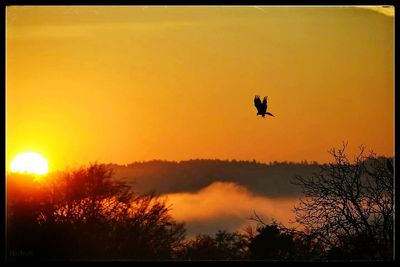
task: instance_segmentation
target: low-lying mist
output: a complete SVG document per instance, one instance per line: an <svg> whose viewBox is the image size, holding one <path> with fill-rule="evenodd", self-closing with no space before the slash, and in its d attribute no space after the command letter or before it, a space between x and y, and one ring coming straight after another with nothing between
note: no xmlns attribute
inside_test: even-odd
<svg viewBox="0 0 400 267"><path fill-rule="evenodd" d="M171 209L171 214L177 221L185 221L186 223L188 238L198 234L213 234L220 230L238 231L242 232L250 225L255 226L254 222L248 218L254 217L254 211L262 218L264 222L269 223L273 219L287 226L291 226L290 221L294 220L293 206L298 202L298 197L268 197L254 194L245 187L232 182L215 182L210 185L196 192L178 193L166 194L161 196L167 198L167 204Z"/></svg>

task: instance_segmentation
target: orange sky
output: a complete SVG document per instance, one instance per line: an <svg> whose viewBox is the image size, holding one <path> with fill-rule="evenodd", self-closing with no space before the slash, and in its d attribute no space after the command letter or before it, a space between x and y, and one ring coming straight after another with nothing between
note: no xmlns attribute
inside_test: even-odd
<svg viewBox="0 0 400 267"><path fill-rule="evenodd" d="M268 161L330 160L327 150L348 140L351 153L362 143L379 154L393 155L394 94L393 87L393 32L394 9L342 7L325 8L265 7L83 7L38 7L18 6L6 8L6 151L7 168L12 158L24 151L37 151L49 160L50 169L64 168L94 161L121 163L150 159L183 160L194 158L211 158ZM269 111L275 115L264 120L256 115L253 99L255 94L269 95Z"/></svg>

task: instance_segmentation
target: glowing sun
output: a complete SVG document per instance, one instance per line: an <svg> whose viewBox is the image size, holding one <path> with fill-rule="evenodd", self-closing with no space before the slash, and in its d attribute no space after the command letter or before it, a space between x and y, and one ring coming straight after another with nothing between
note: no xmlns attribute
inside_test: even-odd
<svg viewBox="0 0 400 267"><path fill-rule="evenodd" d="M48 165L47 160L40 155L36 153L31 152L27 152L21 154L14 158L14 159L11 163L11 171L14 172L33 174L37 174L39 175L46 174L48 171Z"/></svg>

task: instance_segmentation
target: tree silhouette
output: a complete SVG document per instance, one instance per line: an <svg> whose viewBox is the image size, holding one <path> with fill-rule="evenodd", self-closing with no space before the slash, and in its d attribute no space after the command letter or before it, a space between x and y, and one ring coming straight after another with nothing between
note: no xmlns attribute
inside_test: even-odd
<svg viewBox="0 0 400 267"><path fill-rule="evenodd" d="M392 260L393 242L393 170L387 167L387 159L378 157L372 152L365 156L365 148L361 145L359 154L354 157L354 161L350 162L345 153L347 144L343 144L343 148L336 150L331 148L330 153L334 157L334 162L321 167L321 171L308 178L296 177L294 183L300 186L304 194L300 204L295 209L296 221L303 226L306 233L323 245L328 257L333 258L347 259Z"/></svg>
<svg viewBox="0 0 400 267"><path fill-rule="evenodd" d="M42 186L39 196L47 196L36 201L25 201L20 195L14 194L9 198L10 202L8 213L8 247L9 251L32 250L35 258L75 259L113 259L117 258L136 259L168 259L173 257L174 250L184 238L185 229L183 224L175 222L169 214L169 210L164 201L159 199L153 194L137 195L132 192L132 188L123 183L114 180L112 170L110 166L99 164L91 164L88 168L83 167L56 177L51 186Z"/></svg>

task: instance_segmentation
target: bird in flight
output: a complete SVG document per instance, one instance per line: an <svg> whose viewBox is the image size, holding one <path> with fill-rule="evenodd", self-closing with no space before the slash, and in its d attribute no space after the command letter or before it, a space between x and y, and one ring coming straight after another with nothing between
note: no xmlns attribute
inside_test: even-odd
<svg viewBox="0 0 400 267"><path fill-rule="evenodd" d="M264 97L262 103L259 96L257 94L254 99L254 103L256 108L257 108L257 115L261 115L264 119L266 114L274 117L274 115L268 112L267 111L267 96Z"/></svg>

